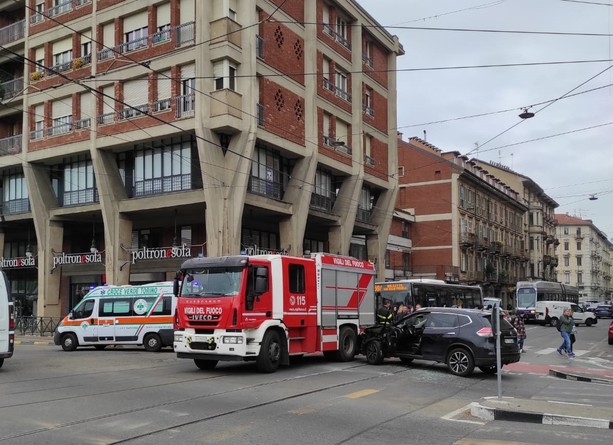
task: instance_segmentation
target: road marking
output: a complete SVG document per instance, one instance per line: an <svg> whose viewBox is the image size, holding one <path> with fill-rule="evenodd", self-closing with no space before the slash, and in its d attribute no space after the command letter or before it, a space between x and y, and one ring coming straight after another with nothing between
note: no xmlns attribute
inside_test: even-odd
<svg viewBox="0 0 613 445"><path fill-rule="evenodd" d="M520 442L514 441L508 441L489 439L480 439L464 438L457 441L453 442L453 445L537 445L533 443Z"/></svg>
<svg viewBox="0 0 613 445"><path fill-rule="evenodd" d="M532 350L530 351L538 355L545 355L554 353L557 354L557 348L542 348L544 349L536 350ZM575 356L582 356L590 352L589 350L574 350Z"/></svg>
<svg viewBox="0 0 613 445"><path fill-rule="evenodd" d="M441 417L441 419L450 421L466 423L482 425L486 425L486 422L462 419L453 418L464 413L470 410L470 404L465 406L451 412Z"/></svg>
<svg viewBox="0 0 613 445"><path fill-rule="evenodd" d="M352 399L355 399L368 396L379 392L379 390L371 389L366 389L364 390L363 390L348 394L344 396L344 397Z"/></svg>

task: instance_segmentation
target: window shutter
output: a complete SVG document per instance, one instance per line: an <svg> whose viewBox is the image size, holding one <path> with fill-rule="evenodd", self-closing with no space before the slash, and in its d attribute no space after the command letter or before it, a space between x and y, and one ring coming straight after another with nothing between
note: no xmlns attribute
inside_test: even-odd
<svg viewBox="0 0 613 445"><path fill-rule="evenodd" d="M149 83L148 79L144 78L145 79L140 79L132 80L124 82L123 88L124 94L124 102L132 106L139 106L144 105L148 103L148 87Z"/></svg>

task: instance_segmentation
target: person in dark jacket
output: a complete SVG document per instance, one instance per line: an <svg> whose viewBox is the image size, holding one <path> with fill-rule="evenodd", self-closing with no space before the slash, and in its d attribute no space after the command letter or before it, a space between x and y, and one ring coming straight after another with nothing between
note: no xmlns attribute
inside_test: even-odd
<svg viewBox="0 0 613 445"><path fill-rule="evenodd" d="M394 318L394 313L391 307L391 300L385 298L382 305L378 308L377 313L377 323L383 325L390 325Z"/></svg>
<svg viewBox="0 0 613 445"><path fill-rule="evenodd" d="M517 344L520 350L520 352L525 353L524 346L524 342L527 336L525 326L524 316L523 312L521 312L514 317L513 316L512 323L517 332Z"/></svg>

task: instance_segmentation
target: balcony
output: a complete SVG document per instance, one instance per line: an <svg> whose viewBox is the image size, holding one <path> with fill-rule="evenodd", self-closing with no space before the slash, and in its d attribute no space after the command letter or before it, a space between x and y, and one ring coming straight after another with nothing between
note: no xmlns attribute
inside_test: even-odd
<svg viewBox="0 0 613 445"><path fill-rule="evenodd" d="M367 166L374 167L375 165L375 160L371 156L365 155L364 158L364 164Z"/></svg>
<svg viewBox="0 0 613 445"><path fill-rule="evenodd" d="M468 232L466 233L462 233L460 237L460 243L461 247L470 247L475 245L476 241L476 237L474 233L470 233Z"/></svg>
<svg viewBox="0 0 613 445"><path fill-rule="evenodd" d="M0 139L0 156L12 155L17 154L22 152L22 134Z"/></svg>
<svg viewBox="0 0 613 445"><path fill-rule="evenodd" d="M210 111L210 128L215 131L232 131L238 128L239 124L238 120L242 120L242 95L233 90L227 88L211 92Z"/></svg>
<svg viewBox="0 0 613 445"><path fill-rule="evenodd" d="M261 195L280 200L283 192L281 183L262 179L254 176L251 176L249 180L248 191L255 194Z"/></svg>
<svg viewBox="0 0 613 445"><path fill-rule="evenodd" d="M20 77L6 82L0 83L0 101L6 101L21 94L24 90L24 78Z"/></svg>
<svg viewBox="0 0 613 445"><path fill-rule="evenodd" d="M5 45L23 38L25 35L25 20L21 20L11 24L0 29L0 45Z"/></svg>
<svg viewBox="0 0 613 445"><path fill-rule="evenodd" d="M240 48L241 48L241 25L226 16L210 23L210 32L211 34L210 45L214 45L226 42L231 43Z"/></svg>

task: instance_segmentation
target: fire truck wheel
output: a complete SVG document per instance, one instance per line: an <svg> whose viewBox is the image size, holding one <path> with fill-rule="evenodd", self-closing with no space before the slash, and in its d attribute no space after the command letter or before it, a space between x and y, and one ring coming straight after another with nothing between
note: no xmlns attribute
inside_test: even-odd
<svg viewBox="0 0 613 445"><path fill-rule="evenodd" d="M4 359L2 358L0 358L0 368L1 368L4 362Z"/></svg>
<svg viewBox="0 0 613 445"><path fill-rule="evenodd" d="M274 372L278 369L280 362L282 349L278 333L275 331L269 331L264 335L259 354L256 361L257 367L260 372L270 373Z"/></svg>
<svg viewBox="0 0 613 445"><path fill-rule="evenodd" d="M214 369L218 362L217 360L216 360L195 359L194 358L194 362L197 367L202 370L209 370Z"/></svg>
<svg viewBox="0 0 613 445"><path fill-rule="evenodd" d="M158 352L160 351L162 347L162 343L160 337L156 334L147 334L144 338L143 344L145 349L146 350L150 352Z"/></svg>
<svg viewBox="0 0 613 445"><path fill-rule="evenodd" d="M66 351L75 351L78 345L78 341L76 335L72 333L68 333L63 336L61 340L61 345L63 350Z"/></svg>
<svg viewBox="0 0 613 445"><path fill-rule="evenodd" d="M380 341L376 340L371 340L366 346L366 354L367 362L372 365L379 365L383 363L384 358L382 349Z"/></svg>
<svg viewBox="0 0 613 445"><path fill-rule="evenodd" d="M350 361L354 359L356 353L357 347L357 336L354 330L346 326L341 329L339 339L339 349L336 355L338 361L343 362Z"/></svg>

